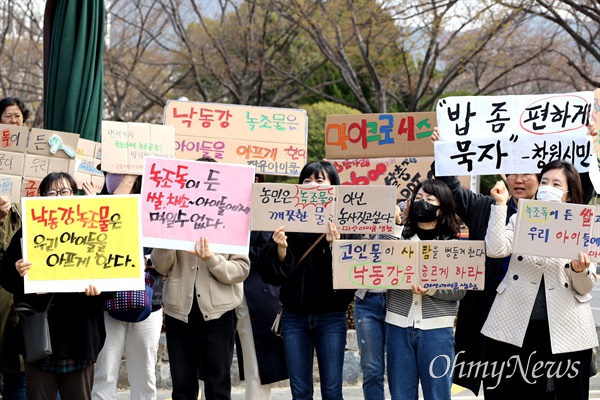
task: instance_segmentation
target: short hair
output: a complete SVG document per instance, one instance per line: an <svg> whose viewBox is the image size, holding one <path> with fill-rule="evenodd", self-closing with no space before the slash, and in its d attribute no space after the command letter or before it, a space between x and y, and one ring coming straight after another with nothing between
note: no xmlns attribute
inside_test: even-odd
<svg viewBox="0 0 600 400"><path fill-rule="evenodd" d="M46 196L46 194L51 188L53 183L59 181L66 180L71 188L71 189L75 195L79 189L75 180L70 174L63 172L53 172L44 177L39 186L39 190L40 196Z"/></svg>
<svg viewBox="0 0 600 400"><path fill-rule="evenodd" d="M7 107L12 106L18 106L23 116L23 122L27 121L30 115L30 110L26 108L24 102L17 97L6 97L0 101L0 115L2 115Z"/></svg>
<svg viewBox="0 0 600 400"><path fill-rule="evenodd" d="M578 172L572 164L566 161L560 160L554 160L544 166L540 172L540 182L544 174L550 170L559 169L563 171L567 179L568 190L570 199L566 202L577 204L583 204L583 191L580 177Z"/></svg>
<svg viewBox="0 0 600 400"><path fill-rule="evenodd" d="M299 183L302 184L305 179L309 178L313 175L317 177L321 176L323 177L327 177L332 185L340 185L340 181L339 176L336 169L334 165L328 161L320 160L322 161L317 161L305 165L300 174L299 179Z"/></svg>

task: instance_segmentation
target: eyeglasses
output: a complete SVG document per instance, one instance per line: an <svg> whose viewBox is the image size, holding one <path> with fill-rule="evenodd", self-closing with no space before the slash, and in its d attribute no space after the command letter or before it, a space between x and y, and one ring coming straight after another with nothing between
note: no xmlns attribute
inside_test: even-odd
<svg viewBox="0 0 600 400"><path fill-rule="evenodd" d="M17 120L23 119L23 115L19 114L3 114L1 118L3 119L10 120L14 119Z"/></svg>
<svg viewBox="0 0 600 400"><path fill-rule="evenodd" d="M527 181L531 179L534 174L510 174L512 175L507 175L507 180L511 181L515 181L520 175L522 181Z"/></svg>
<svg viewBox="0 0 600 400"><path fill-rule="evenodd" d="M68 196L72 195L73 191L72 189L67 188L63 188L58 191L56 190L50 190L45 193L45 196L51 197L62 196Z"/></svg>

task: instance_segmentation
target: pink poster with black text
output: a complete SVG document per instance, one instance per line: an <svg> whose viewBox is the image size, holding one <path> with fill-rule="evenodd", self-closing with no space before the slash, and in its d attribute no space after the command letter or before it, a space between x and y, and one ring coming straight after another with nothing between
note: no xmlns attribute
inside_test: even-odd
<svg viewBox="0 0 600 400"><path fill-rule="evenodd" d="M145 158L142 189L142 224L143 244L148 247L187 250L193 249L197 240L203 237L208 238L211 251L216 253L247 254L249 241L252 192L252 185L254 181L254 168L250 166L150 157Z"/></svg>

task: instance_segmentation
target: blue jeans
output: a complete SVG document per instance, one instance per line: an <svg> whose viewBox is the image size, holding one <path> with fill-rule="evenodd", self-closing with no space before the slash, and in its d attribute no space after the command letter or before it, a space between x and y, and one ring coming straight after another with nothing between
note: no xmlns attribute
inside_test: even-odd
<svg viewBox="0 0 600 400"><path fill-rule="evenodd" d="M315 349L319 370L322 400L343 400L342 390L343 380L343 368L347 329L345 312L337 312L318 314L300 315L284 309L282 315L282 333L292 395L294 400L309 400L313 398L313 359Z"/></svg>
<svg viewBox="0 0 600 400"><path fill-rule="evenodd" d="M387 348L387 358L388 380L392 399L418 399L418 386L420 378L424 399L450 400L451 396L452 374L452 369L454 358L454 340L452 328L442 328L427 330L416 329L412 327L403 328L388 323Z"/></svg>
<svg viewBox="0 0 600 400"><path fill-rule="evenodd" d="M385 358L386 328L385 318L386 314L386 293L372 293L366 292L364 299L356 298L354 309L354 318L360 355L360 362L363 375L363 382L362 386L365 399L374 400L381 400L385 399L384 388Z"/></svg>

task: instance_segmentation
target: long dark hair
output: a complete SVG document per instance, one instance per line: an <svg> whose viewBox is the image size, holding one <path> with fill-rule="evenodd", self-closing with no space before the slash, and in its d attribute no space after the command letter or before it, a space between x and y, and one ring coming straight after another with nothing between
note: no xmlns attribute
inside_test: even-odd
<svg viewBox="0 0 600 400"><path fill-rule="evenodd" d="M457 236L460 231L459 221L456 215L456 209L453 196L451 191L446 184L438 180L429 179L422 182L414 189L411 199L411 207L414 202L416 195L421 188L428 194L435 196L438 200L440 204L440 214L437 220L435 229L438 233L437 237L446 237L453 238ZM418 222L410 218L410 211L402 235L405 238L410 238L417 232Z"/></svg>
<svg viewBox="0 0 600 400"><path fill-rule="evenodd" d="M30 115L30 110L26 108L26 107L23 101L16 97L6 97L0 101L0 115L2 115L7 107L12 106L18 106L23 116L23 122L26 122Z"/></svg>
<svg viewBox="0 0 600 400"><path fill-rule="evenodd" d="M566 203L583 204L583 193L581 180L578 172L572 164L566 161L560 160L555 160L545 165L539 175L539 179L540 183L544 174L550 170L559 169L563 171L567 179L569 198Z"/></svg>
<svg viewBox="0 0 600 400"><path fill-rule="evenodd" d="M78 189L77 184L74 178L70 174L63 172L53 172L44 177L39 186L39 190L40 196L46 196L46 194L51 188L53 183L59 181L66 180L68 183L73 193L73 194L77 194Z"/></svg>
<svg viewBox="0 0 600 400"><path fill-rule="evenodd" d="M325 177L329 179L331 185L340 185L340 181L339 176L335 167L331 162L321 160L319 161L313 162L305 165L300 174L299 179L299 183L302 184L305 179L309 178L314 175L316 177Z"/></svg>

